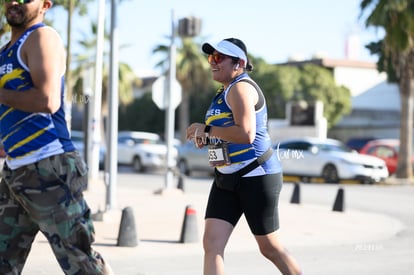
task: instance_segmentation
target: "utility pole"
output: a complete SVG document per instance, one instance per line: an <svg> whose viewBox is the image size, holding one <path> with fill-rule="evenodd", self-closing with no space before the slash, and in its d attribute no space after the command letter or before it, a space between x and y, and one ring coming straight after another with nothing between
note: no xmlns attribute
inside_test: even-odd
<svg viewBox="0 0 414 275"><path fill-rule="evenodd" d="M71 51L72 23L74 7L74 0L69 0L68 5L68 13L67 32L66 63L65 81L66 85L65 89L66 93L65 112L67 124L70 131L72 130L72 109L73 101L72 90L71 67L71 55L72 57Z"/></svg>
<svg viewBox="0 0 414 275"><path fill-rule="evenodd" d="M118 116L119 74L118 42L118 32L117 9L117 5L116 0L111 0L111 25L110 64L109 98L109 116L107 124L108 136L108 147L106 160L105 175L107 187L107 194L106 207L109 211L115 209L117 205L116 197L117 177L117 150L118 128Z"/></svg>
<svg viewBox="0 0 414 275"><path fill-rule="evenodd" d="M153 87L152 95L154 103L161 109L166 109L165 124L165 136L167 147L167 156L166 167L167 171L165 175L165 183L164 190L173 190L174 184L173 186L175 164L174 160L173 149L175 117L175 109L181 101L181 87L176 79L176 53L175 38L177 34L181 37L191 37L199 34L201 25L201 20L193 17L187 17L180 20L177 28L175 24L175 20L174 9L171 12L171 41L169 51L169 72L168 77L166 82L163 76L161 77L154 82Z"/></svg>
<svg viewBox="0 0 414 275"><path fill-rule="evenodd" d="M90 154L88 154L88 158L87 162L89 167L89 177L92 179L97 179L99 175L99 158L101 142L101 119L102 111L101 113L102 97L103 61L104 39L105 0L99 0L98 4L97 35L95 67L94 86L94 94L92 102L92 106L93 110L90 128L91 126L91 143Z"/></svg>

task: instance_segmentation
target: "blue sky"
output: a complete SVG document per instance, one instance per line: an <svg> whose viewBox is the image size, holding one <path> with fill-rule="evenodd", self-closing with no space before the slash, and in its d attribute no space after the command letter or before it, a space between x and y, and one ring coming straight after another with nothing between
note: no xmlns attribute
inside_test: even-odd
<svg viewBox="0 0 414 275"><path fill-rule="evenodd" d="M129 45L118 53L121 61L127 63L139 74L153 70L155 65L161 58L151 54L152 49L157 45L170 43L165 37L171 34L172 12L175 17L175 22L184 17L191 16L199 17L202 21L202 27L200 40L218 40L229 37L236 37L242 39L247 46L249 52L255 56L261 57L270 63L284 62L291 56L298 56L308 58L315 54L321 53L325 56L331 58L345 58L345 41L349 34L357 35L357 48L356 52L359 60L368 61L376 61L376 56L370 56L364 45L381 37L381 32L374 29L366 29L363 19L359 19L359 5L362 0L291 0L287 1L273 0L240 1L234 0L211 0L207 1L187 0L150 0L146 1L132 0L127 0L118 5L119 44ZM78 19L73 29L76 38L84 31L86 21L96 20L97 0L90 8L89 18ZM59 32L64 33L66 20L58 19L58 14L53 14ZM108 0L106 8L109 17L110 4Z"/></svg>

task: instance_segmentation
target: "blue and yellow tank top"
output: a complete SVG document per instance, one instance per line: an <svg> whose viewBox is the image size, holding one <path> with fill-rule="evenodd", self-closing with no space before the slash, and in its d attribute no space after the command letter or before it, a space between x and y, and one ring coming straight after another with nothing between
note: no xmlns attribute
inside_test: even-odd
<svg viewBox="0 0 414 275"><path fill-rule="evenodd" d="M7 156L6 163L12 170L22 166L33 163L45 158L58 154L75 150L70 138L65 118L64 107L64 77L62 74L61 97L61 105L58 111L54 114L42 113L29 113L1 104L0 105L0 134ZM20 56L20 49L30 35L35 29L46 26L41 23L33 26L26 31L14 44L2 49L0 53L0 87L7 89L13 90L17 93L23 93L34 85L33 84L28 67L23 62Z"/></svg>
<svg viewBox="0 0 414 275"><path fill-rule="evenodd" d="M234 84L240 81L246 81L252 84L256 89L259 95L259 100L255 107L256 107L256 135L252 144L239 144L228 142L228 148L231 164L228 166L221 166L216 169L223 173L231 173L236 171L247 165L265 152L272 144L267 126L267 109L265 99L262 92L257 84L251 79L247 73L244 73L235 78L226 89L217 93L206 113L205 120L206 125L225 127L233 126L235 124L232 111L226 100L227 95ZM263 164L248 174L250 176L278 173L282 171L281 165L274 153L272 157Z"/></svg>

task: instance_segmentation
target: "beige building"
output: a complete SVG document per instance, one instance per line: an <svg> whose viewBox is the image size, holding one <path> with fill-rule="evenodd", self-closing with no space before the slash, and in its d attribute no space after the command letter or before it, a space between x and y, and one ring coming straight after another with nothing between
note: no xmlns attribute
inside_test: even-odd
<svg viewBox="0 0 414 275"><path fill-rule="evenodd" d="M324 135L341 140L345 142L349 139L357 137L394 138L399 138L400 101L398 85L387 83L385 73L379 73L374 62L370 62L346 59L315 58L315 59L296 61L290 61L281 65L290 65L299 66L307 64L314 64L325 68L331 71L337 84L345 86L351 91L352 99L352 110L350 114L344 116L342 120L338 122L336 126L326 131L322 129L314 129L313 133L319 136ZM273 121L271 125L286 125L287 121L283 122L277 122ZM325 123L315 124L317 125L325 125ZM309 129L305 133L312 133Z"/></svg>

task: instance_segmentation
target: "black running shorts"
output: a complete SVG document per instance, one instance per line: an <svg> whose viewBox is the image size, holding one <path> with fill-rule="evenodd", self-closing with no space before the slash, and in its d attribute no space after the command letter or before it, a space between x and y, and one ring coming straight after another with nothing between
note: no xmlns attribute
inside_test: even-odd
<svg viewBox="0 0 414 275"><path fill-rule="evenodd" d="M278 203L283 181L282 173L251 177L242 177L239 189L234 192L221 189L216 186L215 182L213 182L208 201L205 218L213 218L225 220L235 226L240 218L242 214L244 214L251 231L255 235L264 235L276 231L279 227Z"/></svg>

